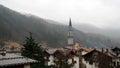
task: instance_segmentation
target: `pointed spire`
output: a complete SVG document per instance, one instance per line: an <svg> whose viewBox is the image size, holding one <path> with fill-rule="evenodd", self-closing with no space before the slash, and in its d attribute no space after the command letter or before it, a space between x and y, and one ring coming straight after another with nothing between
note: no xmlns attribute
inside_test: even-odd
<svg viewBox="0 0 120 68"><path fill-rule="evenodd" d="M69 26L72 27L71 17L69 20Z"/></svg>
<svg viewBox="0 0 120 68"><path fill-rule="evenodd" d="M69 22L68 33L68 45L73 45L74 43L73 36L72 25L71 18L69 18Z"/></svg>

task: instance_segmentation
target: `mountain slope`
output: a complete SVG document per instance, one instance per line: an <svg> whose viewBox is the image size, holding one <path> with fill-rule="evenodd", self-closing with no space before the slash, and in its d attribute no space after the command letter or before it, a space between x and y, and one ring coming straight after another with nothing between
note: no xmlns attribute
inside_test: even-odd
<svg viewBox="0 0 120 68"><path fill-rule="evenodd" d="M102 28L96 27L90 24L75 24L75 26L74 24L75 28L81 31L88 33L98 34L103 35L110 38L111 39L119 42L120 40L120 35L119 37L120 33L120 31L119 33L120 28L115 28L115 26L106 28Z"/></svg>
<svg viewBox="0 0 120 68"><path fill-rule="evenodd" d="M31 15L24 15L9 9L1 5L0 6L0 11L1 9L0 14L0 39L7 40L13 40L21 42L25 41L24 40L26 35L27 37L28 33L28 32L32 32L37 42L44 42L48 44L48 46L53 47L58 47L65 46L67 42L67 30L68 30L67 26L61 24L57 24L57 22L49 20L44 19ZM74 34L74 38L76 42L80 42L82 46L93 47L109 47L114 46L112 45L118 46L119 44L115 42L110 40L111 39L106 38L103 36L95 35L91 34L87 34L77 30L73 28Z"/></svg>

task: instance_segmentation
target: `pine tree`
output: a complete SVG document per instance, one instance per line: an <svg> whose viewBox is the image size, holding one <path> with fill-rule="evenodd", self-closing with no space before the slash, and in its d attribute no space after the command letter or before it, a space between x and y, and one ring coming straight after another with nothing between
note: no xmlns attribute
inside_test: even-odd
<svg viewBox="0 0 120 68"><path fill-rule="evenodd" d="M45 65L44 54L43 56L42 48L39 46L38 45L35 41L32 36L32 34L33 33L29 32L29 36L27 38L26 36L25 44L23 46L24 48L22 50L22 55L26 57L40 61L40 63L32 65L31 68L46 68Z"/></svg>

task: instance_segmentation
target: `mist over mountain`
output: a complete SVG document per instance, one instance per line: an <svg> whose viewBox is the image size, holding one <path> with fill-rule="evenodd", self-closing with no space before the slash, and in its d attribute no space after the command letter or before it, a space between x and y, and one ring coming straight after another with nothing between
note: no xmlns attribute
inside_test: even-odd
<svg viewBox="0 0 120 68"><path fill-rule="evenodd" d="M41 18L33 15L28 15L22 14L5 7L1 5L0 6L0 39L3 40L13 40L18 42L23 43L25 39L25 36L28 36L28 32L32 32L33 33L33 37L35 38L38 43L42 42L46 43L49 47L59 47L66 46L67 44L67 38L68 26L61 24L55 21L50 20ZM82 32L86 30L79 31L78 29L83 29L82 28L78 28L76 27L77 29L73 28L74 33L74 37L75 41L80 43L82 45L80 46L91 47L97 47L101 48L106 47L104 48L115 46L119 46L119 43L109 38L95 33L93 33L95 34L91 33ZM92 31L95 28L91 28ZM89 29L88 31L90 31Z"/></svg>
<svg viewBox="0 0 120 68"><path fill-rule="evenodd" d="M104 28L100 28L90 24L75 24L74 27L79 30L84 32L87 33L99 34L110 38L117 41L120 41L120 31L119 33L120 28L114 28L115 26L114 24L113 27Z"/></svg>

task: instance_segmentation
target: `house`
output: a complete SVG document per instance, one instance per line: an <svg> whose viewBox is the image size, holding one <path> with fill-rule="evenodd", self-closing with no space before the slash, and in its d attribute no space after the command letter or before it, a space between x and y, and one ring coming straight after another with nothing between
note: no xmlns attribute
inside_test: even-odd
<svg viewBox="0 0 120 68"><path fill-rule="evenodd" d="M115 56L120 56L120 48L118 47L114 47L116 48L110 49L117 55Z"/></svg>
<svg viewBox="0 0 120 68"><path fill-rule="evenodd" d="M44 53L46 60L46 65L50 66L48 67L54 66L58 68L62 68L61 67L63 63L63 61L67 62L69 67L70 68L86 68L86 66L82 61L82 57L81 53L82 55L81 51L80 46L77 42L74 46L66 46L62 48L50 48L45 50Z"/></svg>
<svg viewBox="0 0 120 68"><path fill-rule="evenodd" d="M115 56L109 52L108 51L107 49L105 53L103 50L97 49L99 50L95 49L93 50L92 51L87 53L88 54L83 55L84 59L83 59L85 64L86 64L87 67L85 68L114 68L113 61L113 60Z"/></svg>
<svg viewBox="0 0 120 68"><path fill-rule="evenodd" d="M58 50L55 48L48 48L44 50L43 53L45 57L44 56L45 60L45 65L49 67L50 67L55 65L54 60L54 53Z"/></svg>
<svg viewBox="0 0 120 68"><path fill-rule="evenodd" d="M116 57L115 58L113 61L115 68L120 67L120 48L118 47L116 47L110 50L112 50L112 53L114 53Z"/></svg>
<svg viewBox="0 0 120 68"><path fill-rule="evenodd" d="M33 64L34 64L38 63L38 61L25 57L11 53L7 53L4 51L0 51L0 68L30 68L30 65Z"/></svg>

